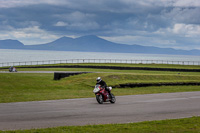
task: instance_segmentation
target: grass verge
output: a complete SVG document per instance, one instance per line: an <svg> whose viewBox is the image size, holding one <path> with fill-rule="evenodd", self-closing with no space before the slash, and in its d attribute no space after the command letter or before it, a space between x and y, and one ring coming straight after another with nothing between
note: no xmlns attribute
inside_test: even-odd
<svg viewBox="0 0 200 133"><path fill-rule="evenodd" d="M0 131L0 133L67 133L94 133L142 133L172 133L184 133L182 132L189 133L187 132L194 133L199 133L200 131L200 117L190 117L192 118L174 119L170 120L152 121L141 122L137 123L121 124L115 124L97 125L77 126L69 126L53 128L39 129L26 130L8 131Z"/></svg>
<svg viewBox="0 0 200 133"><path fill-rule="evenodd" d="M184 65L168 64L142 64L144 63L135 64L119 63L63 63L61 64L52 64L51 66L59 66L74 65L89 66L112 66L127 67L141 67L156 68L169 68L184 69L200 69L200 66L196 65ZM50 65L35 65L38 66L48 66ZM31 65L30 67L32 67Z"/></svg>
<svg viewBox="0 0 200 133"><path fill-rule="evenodd" d="M118 84L131 83L153 83L170 82L174 83L179 82L200 82L200 75L188 75L166 74L138 74L134 73L130 74L120 73L92 73L73 76L59 80L57 81L53 80L53 74L43 73L0 73L0 103L17 102L29 101L52 100L62 99L81 98L94 97L94 94L92 92L94 86L96 82L96 77L100 76L106 81L109 86L117 86ZM116 96L125 95L145 94L160 93L178 92L193 91L200 91L200 86L163 86L155 87L151 87L121 88L116 88L112 91Z"/></svg>
<svg viewBox="0 0 200 133"><path fill-rule="evenodd" d="M172 68L179 69L200 69L200 66L198 65L184 65L168 64L142 64L144 63L135 64L119 63L62 63L60 64L55 64L39 65L32 65L20 66L16 66L18 70L19 69L21 68L19 67L25 67L29 69L29 67L31 68L35 67L39 67L43 66L41 67L55 66L59 68L59 67L68 66L107 66L124 67L133 67L150 68L167 68L174 69ZM1 70L10 68L8 67L0 67Z"/></svg>

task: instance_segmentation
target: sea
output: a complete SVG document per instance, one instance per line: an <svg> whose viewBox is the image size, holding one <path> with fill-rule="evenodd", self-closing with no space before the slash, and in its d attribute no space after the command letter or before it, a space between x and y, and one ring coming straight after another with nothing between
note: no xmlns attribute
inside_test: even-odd
<svg viewBox="0 0 200 133"><path fill-rule="evenodd" d="M146 61L151 60L157 61L155 60L169 61L196 62L200 62L200 56L180 55L174 55L154 54L146 54L126 53L116 53L96 52L84 52L64 51L55 51L35 50L26 50L6 49L0 49L0 64L3 64L11 62L23 62L38 61L57 60L62 60L85 59L91 59L120 60L148 60Z"/></svg>

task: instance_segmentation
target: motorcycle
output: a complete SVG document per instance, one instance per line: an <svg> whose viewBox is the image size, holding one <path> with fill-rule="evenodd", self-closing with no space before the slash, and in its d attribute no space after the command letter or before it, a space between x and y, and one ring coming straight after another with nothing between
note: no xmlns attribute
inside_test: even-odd
<svg viewBox="0 0 200 133"><path fill-rule="evenodd" d="M103 102L109 102L110 100L110 103L115 103L116 101L115 96L111 93L111 98L108 92L107 90L106 92L106 89L101 87L101 85L97 84L94 89L93 92L94 94L95 92L97 102L100 104L103 104ZM108 90L109 88L111 92L112 89L112 87L108 87Z"/></svg>
<svg viewBox="0 0 200 133"><path fill-rule="evenodd" d="M9 68L9 72L17 72L16 68L12 66Z"/></svg>

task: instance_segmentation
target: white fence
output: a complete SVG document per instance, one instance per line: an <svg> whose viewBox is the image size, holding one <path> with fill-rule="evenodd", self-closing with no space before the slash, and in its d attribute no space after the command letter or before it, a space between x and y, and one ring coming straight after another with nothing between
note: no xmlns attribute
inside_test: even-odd
<svg viewBox="0 0 200 133"><path fill-rule="evenodd" d="M136 64L171 64L188 65L200 65L200 61L176 61L160 60L131 60L115 59L69 59L67 60L54 60L38 61L32 61L16 62L8 62L0 63L0 67L15 66L19 66L36 65L40 65L51 64L55 64L72 63L119 63Z"/></svg>

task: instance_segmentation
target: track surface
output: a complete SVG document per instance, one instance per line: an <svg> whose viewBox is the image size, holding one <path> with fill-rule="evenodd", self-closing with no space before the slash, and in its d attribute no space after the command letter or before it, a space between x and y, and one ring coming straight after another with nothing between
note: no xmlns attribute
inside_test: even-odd
<svg viewBox="0 0 200 133"><path fill-rule="evenodd" d="M136 122L152 120L157 120L179 118L195 116L200 116L200 92L184 92L182 93L168 93L158 94L140 95L120 96L116 97L117 101L115 104L105 103L101 105L97 103L95 98L74 99L58 100L41 101L29 102L7 103L0 103L0 130L13 130L20 129L43 128L60 126L75 125L102 124L115 123L121 123Z"/></svg>
<svg viewBox="0 0 200 133"><path fill-rule="evenodd" d="M15 74L20 73L54 73L56 72L63 73L61 72L66 73L80 73L83 71L20 71L14 72L4 71L0 71L0 73L17 73ZM83 74L84 72L87 73L103 73L101 72L91 72L87 71L89 72L84 71ZM107 72L102 72L105 73Z"/></svg>

